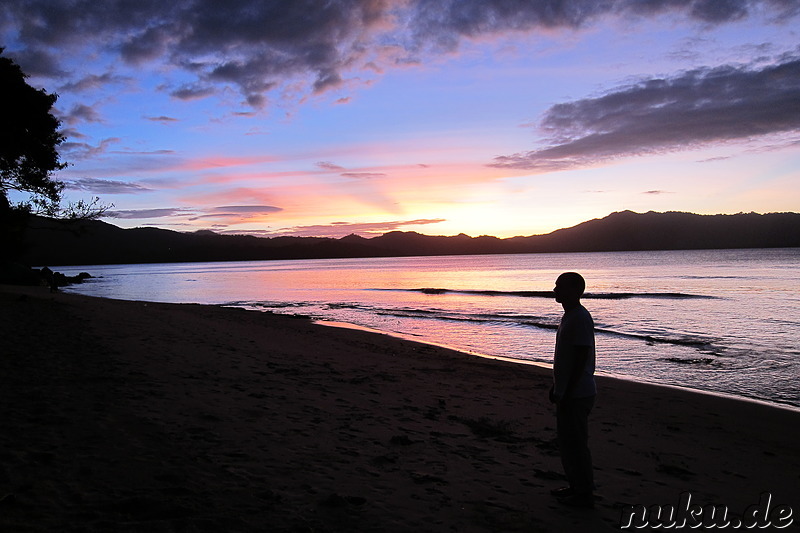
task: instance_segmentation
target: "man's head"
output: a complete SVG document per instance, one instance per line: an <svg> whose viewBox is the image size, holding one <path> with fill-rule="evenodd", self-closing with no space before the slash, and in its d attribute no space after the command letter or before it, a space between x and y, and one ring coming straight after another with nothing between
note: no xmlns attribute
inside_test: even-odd
<svg viewBox="0 0 800 533"><path fill-rule="evenodd" d="M585 280L580 274L573 272L567 272L560 275L555 282L554 292L556 301L563 304L568 303L577 303L585 290Z"/></svg>

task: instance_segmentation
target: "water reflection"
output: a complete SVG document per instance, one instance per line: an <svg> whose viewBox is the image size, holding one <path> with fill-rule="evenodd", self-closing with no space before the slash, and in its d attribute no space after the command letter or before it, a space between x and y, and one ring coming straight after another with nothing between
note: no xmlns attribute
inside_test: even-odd
<svg viewBox="0 0 800 533"><path fill-rule="evenodd" d="M799 270L800 249L746 250L505 255L214 263L58 267L65 275L85 271L103 277L70 290L87 294L137 300L231 304L259 309L306 314L323 319L347 322L491 355L546 362L552 358L553 328L560 318L561 308L545 295L526 297L513 294L522 291L548 293L558 273L577 269L587 278L589 293L626 293L633 296L620 299L587 299L584 303L591 311L598 328L598 369L643 380L707 388L762 398L800 401L794 382L800 377L800 317ZM440 288L448 291L418 291L422 288Z"/></svg>

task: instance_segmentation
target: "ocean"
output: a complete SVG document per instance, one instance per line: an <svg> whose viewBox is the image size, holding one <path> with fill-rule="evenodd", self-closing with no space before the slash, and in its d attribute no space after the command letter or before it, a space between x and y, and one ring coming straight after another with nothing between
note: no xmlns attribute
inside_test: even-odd
<svg viewBox="0 0 800 533"><path fill-rule="evenodd" d="M532 254L154 264L51 267L70 276L84 270L96 278L63 290L108 298L162 302L219 304L261 311L306 315L321 321L349 324L482 355L545 365L551 362L556 327L563 311L550 294L556 277L564 271L579 271L588 283L583 302L595 319L598 373L644 382L703 390L798 407L800 398L800 248L765 249Z"/></svg>

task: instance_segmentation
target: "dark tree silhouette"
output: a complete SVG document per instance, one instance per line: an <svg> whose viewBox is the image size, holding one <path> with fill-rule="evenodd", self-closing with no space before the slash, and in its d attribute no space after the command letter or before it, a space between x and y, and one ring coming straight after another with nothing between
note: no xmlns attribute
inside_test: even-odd
<svg viewBox="0 0 800 533"><path fill-rule="evenodd" d="M59 219L59 229L76 234L82 231L81 223L101 217L111 206L98 205L99 198L61 205L64 184L54 178L53 173L68 166L59 159L58 147L66 139L59 130L61 122L51 113L58 96L29 86L25 72L12 60L2 56L4 49L0 48L0 282L32 284L39 282L38 273L26 267L17 260L25 251L25 235L34 219L30 215L42 215ZM27 201L13 201L9 194L12 190L28 195Z"/></svg>
<svg viewBox="0 0 800 533"><path fill-rule="evenodd" d="M27 76L13 60L0 56L0 154L0 210L8 211L11 205L8 195L9 191L14 190L28 194L30 199L26 206L44 214L57 215L64 185L52 178L52 173L67 166L61 162L57 148L66 138L59 132L60 122L50 111L58 96L32 87L26 81Z"/></svg>

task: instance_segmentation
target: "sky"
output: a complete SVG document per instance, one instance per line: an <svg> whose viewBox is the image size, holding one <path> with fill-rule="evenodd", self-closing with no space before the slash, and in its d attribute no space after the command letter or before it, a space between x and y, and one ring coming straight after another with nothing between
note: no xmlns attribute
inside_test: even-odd
<svg viewBox="0 0 800 533"><path fill-rule="evenodd" d="M703 214L800 211L800 0L193 0L4 0L0 8L0 47L28 73L31 85L59 95L54 108L66 138L59 151L69 166L54 176L66 184L65 201L96 198L111 207L103 220L124 228L153 226L181 231L211 230L228 234L322 236L377 235L396 230L436 235L537 235L620 211L685 211Z"/></svg>

